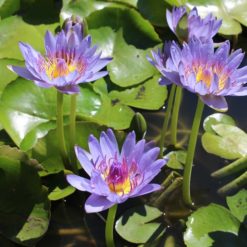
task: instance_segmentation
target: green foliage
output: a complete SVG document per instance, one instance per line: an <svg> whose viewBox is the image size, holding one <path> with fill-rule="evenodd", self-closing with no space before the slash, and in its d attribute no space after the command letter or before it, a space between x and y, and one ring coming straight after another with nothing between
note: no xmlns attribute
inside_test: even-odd
<svg viewBox="0 0 247 247"><path fill-rule="evenodd" d="M116 230L120 236L130 242L135 243L146 243L147 241L151 241L155 240L152 237L159 235L165 230L165 227L161 225L161 223L154 222L154 220L161 216L163 213L156 208L144 205L131 209L125 212L116 222Z"/></svg>
<svg viewBox="0 0 247 247"><path fill-rule="evenodd" d="M242 190L234 196L227 198L227 203L230 209L229 210L222 206L215 204L210 204L209 206L203 207L194 212L188 219L187 224L186 222L187 228L184 237L185 242L187 247L194 247L201 246L205 247L214 246L222 246L221 243L228 247L241 246L239 247L245 246L246 242L246 228L242 229L241 222L243 222L243 218L247 215L247 200L246 202L247 190ZM239 206L239 211L235 210ZM229 242L225 242L228 238Z"/></svg>
<svg viewBox="0 0 247 247"><path fill-rule="evenodd" d="M41 181L37 173L37 169L27 157L26 155L15 149L5 146L0 146L0 195L1 193L0 202L0 220L1 234L15 242L20 243L26 246L33 246L44 234L48 228L50 213L50 204L47 198L47 190L41 185Z"/></svg>
<svg viewBox="0 0 247 247"><path fill-rule="evenodd" d="M202 144L205 150L210 153L214 154L227 159L234 159L244 157L247 153L246 149L247 141L247 134L236 126L234 120L230 117L224 114L217 113L219 114L214 114L206 118L204 122L204 126L205 132L202 137Z"/></svg>

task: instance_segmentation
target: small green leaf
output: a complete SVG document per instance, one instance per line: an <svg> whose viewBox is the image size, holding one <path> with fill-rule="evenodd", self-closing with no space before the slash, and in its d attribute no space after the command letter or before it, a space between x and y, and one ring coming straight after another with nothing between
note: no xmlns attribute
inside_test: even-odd
<svg viewBox="0 0 247 247"><path fill-rule="evenodd" d="M247 148L246 150L247 142L247 134L243 131L238 128L238 127L226 124L218 124L212 126L212 130L216 133L215 134L209 133L207 132L203 134L202 139L202 144L205 150L210 153L214 154L227 159L235 159L240 158L246 155L247 153Z"/></svg>
<svg viewBox="0 0 247 247"><path fill-rule="evenodd" d="M186 151L178 150L180 151L173 151L167 154L166 157L169 159L167 164L166 166L170 167L168 168L177 169L184 169L184 165L186 161L186 157L187 155Z"/></svg>
<svg viewBox="0 0 247 247"><path fill-rule="evenodd" d="M119 235L123 238L130 242L135 243L144 243L151 239L154 234L160 233L164 231L164 229L161 225L161 223L154 222L154 220L161 216L163 213L156 208L144 205L137 207L133 208L125 212L116 222L115 228Z"/></svg>
<svg viewBox="0 0 247 247"><path fill-rule="evenodd" d="M226 124L235 126L236 124L234 119L228 115L221 113L215 113L205 118L203 123L203 127L205 131L210 133L214 133L214 130L212 129L212 125L220 124Z"/></svg>
<svg viewBox="0 0 247 247"><path fill-rule="evenodd" d="M69 185L67 181L66 180L64 172L60 172L62 173L52 175L46 178L47 180L47 184L45 185L49 188L50 194L49 192L48 198L52 201L59 200L68 196L75 192L75 188Z"/></svg>
<svg viewBox="0 0 247 247"><path fill-rule="evenodd" d="M218 232L230 233L237 236L239 230L240 224L239 220L232 215L231 212L222 206L215 204L210 204L209 206L203 207L194 212L188 219L186 224L187 228L184 236L184 240L187 247L200 247L198 246L208 247L213 246L214 239L208 234Z"/></svg>
<svg viewBox="0 0 247 247"><path fill-rule="evenodd" d="M230 210L235 217L239 219L240 222L243 222L245 217L247 216L247 190L243 189L236 194L235 195L226 197L227 204Z"/></svg>

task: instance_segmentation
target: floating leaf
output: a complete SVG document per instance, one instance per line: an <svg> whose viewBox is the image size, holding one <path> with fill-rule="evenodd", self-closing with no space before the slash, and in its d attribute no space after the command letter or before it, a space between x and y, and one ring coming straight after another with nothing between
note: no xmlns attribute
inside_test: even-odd
<svg viewBox="0 0 247 247"><path fill-rule="evenodd" d="M66 180L64 172L59 173L54 175L52 175L46 178L48 180L48 184L47 182L46 185L49 189L50 193L49 192L48 198L52 201L59 200L68 196L75 192L75 188L69 185L67 181Z"/></svg>
<svg viewBox="0 0 247 247"><path fill-rule="evenodd" d="M156 110L162 107L167 97L167 88L158 84L158 80L159 76L156 76L135 87L121 91L111 91L109 95L114 101L118 101L124 104L138 108L142 109L151 110Z"/></svg>
<svg viewBox="0 0 247 247"><path fill-rule="evenodd" d="M152 65L148 61L146 57L149 51L138 49L131 45L127 45L124 40L122 36L122 32L118 32L116 39L116 44L113 51L113 59L111 63L107 66L109 71L110 79L111 77L112 82L122 87L128 87L139 83L143 81L148 78L152 77L156 71Z"/></svg>
<svg viewBox="0 0 247 247"><path fill-rule="evenodd" d="M26 23L20 18L22 17L13 16L0 21L0 33L5 35L0 35L0 58L11 58L16 59L23 60L18 44L20 41L28 43L36 49L42 53L44 52L44 38L45 30L49 28L51 32L58 24L34 26Z"/></svg>
<svg viewBox="0 0 247 247"><path fill-rule="evenodd" d="M125 212L116 222L116 227L115 225L116 230L120 236L130 242L135 243L144 243L152 239L152 236L158 236L163 230L164 232L164 227L159 223L154 222L154 220L161 216L163 213L156 208L144 205L137 207L133 208ZM152 223L149 222L152 221Z"/></svg>
<svg viewBox="0 0 247 247"><path fill-rule="evenodd" d="M110 27L115 33L119 30L122 30L124 41L129 45L133 45L139 49L146 49L155 46L161 42L159 38L152 25L139 14L136 10L127 8L106 8L94 12L87 18L89 30L96 29L103 27ZM101 38L105 41L105 36Z"/></svg>
<svg viewBox="0 0 247 247"><path fill-rule="evenodd" d="M212 128L214 130L215 134L209 133L207 132L203 134L202 139L202 144L205 150L210 153L214 154L227 159L236 159L245 156L247 153L247 148L246 150L247 142L247 134L243 131L237 127L235 126L224 124L216 124L218 125L213 125Z"/></svg>
<svg viewBox="0 0 247 247"><path fill-rule="evenodd" d="M187 155L186 151L178 150L180 151L173 151L167 154L166 157L169 159L166 166L170 167L168 168L177 169L184 169L184 165L186 161L186 157Z"/></svg>
<svg viewBox="0 0 247 247"><path fill-rule="evenodd" d="M156 1L150 0L139 0L137 6L141 14L147 19L154 25L162 27L165 27L166 25L166 21L165 10L167 7L167 5L164 0L154 0Z"/></svg>
<svg viewBox="0 0 247 247"><path fill-rule="evenodd" d="M17 149L1 147L0 152L0 195L1 193L0 201L0 222L1 234L15 242L23 244L27 246L33 246L44 234L48 228L49 218L49 202L47 199L47 194L41 186L41 182L35 167L30 165L25 159L25 155L20 153Z"/></svg>
<svg viewBox="0 0 247 247"><path fill-rule="evenodd" d="M17 11L19 10L20 6L20 0L1 0L0 3L0 16L2 19L7 17L13 14Z"/></svg>
<svg viewBox="0 0 247 247"><path fill-rule="evenodd" d="M235 217L239 219L240 222L243 222L245 217L247 216L247 190L243 189L236 194L235 195L226 197L227 204L230 210Z"/></svg>
<svg viewBox="0 0 247 247"><path fill-rule="evenodd" d="M0 107L1 114L0 121L6 131L12 139L17 145L25 150L29 149L36 143L37 139L42 137L55 127L56 113L56 91L54 88L50 89L44 89L37 86L32 82L19 78L7 86L2 95ZM98 95L93 89L90 84L84 84L81 88L81 92L77 98L77 116L81 118L90 120L98 123L104 125L118 129L128 128L134 113L130 108L124 105L112 102L112 101L107 94ZM64 112L65 116L69 116L70 106L70 97L66 95L64 98Z"/></svg>
<svg viewBox="0 0 247 247"><path fill-rule="evenodd" d="M222 124L224 124L236 126L235 120L233 118L226 114L220 113L215 113L205 118L203 123L203 127L205 131L211 133L215 133L213 129L212 128L213 125Z"/></svg>
<svg viewBox="0 0 247 247"><path fill-rule="evenodd" d="M200 208L191 215L188 219L186 224L187 228L184 235L184 239L186 246L191 247L196 247L201 246L206 247L213 246L214 240L209 234L212 233L222 232L226 233L230 233L237 236L239 230L240 224L239 220L232 215L231 212L222 206L215 204L210 204L209 206Z"/></svg>

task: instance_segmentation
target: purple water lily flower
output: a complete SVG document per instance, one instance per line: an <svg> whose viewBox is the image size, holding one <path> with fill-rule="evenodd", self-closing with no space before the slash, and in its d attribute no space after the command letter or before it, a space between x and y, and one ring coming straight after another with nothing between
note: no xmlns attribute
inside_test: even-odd
<svg viewBox="0 0 247 247"><path fill-rule="evenodd" d="M101 58L101 54L96 54L97 46L91 47L91 36L83 37L83 27L81 23L75 23L71 21L66 22L65 30L63 30L55 36L47 30L45 37L45 44L46 54L43 56L29 45L24 43L19 44L22 53L25 60L25 67L13 66L9 66L9 68L20 76L26 79L34 81L35 84L41 87L48 88L53 87L53 86L63 93L70 94L79 93L79 83L84 83L94 81L108 74L108 71L99 71L110 62L111 58Z"/></svg>
<svg viewBox="0 0 247 247"><path fill-rule="evenodd" d="M205 42L211 39L218 31L222 23L222 20L217 20L211 13L206 16L205 18L201 18L198 14L197 8L195 6L189 13L187 16L187 22L188 28L187 39L185 39L185 41L189 40L194 36L204 42ZM172 11L166 10L166 17L168 25L175 35L179 38L183 40L183 37L179 37L179 35L176 30L179 22L186 13L186 8L183 6L179 7L174 7Z"/></svg>
<svg viewBox="0 0 247 247"><path fill-rule="evenodd" d="M153 61L150 57L149 60L161 73L164 78L159 83L163 85L174 83L190 91L199 95L202 101L210 107L222 111L226 111L228 106L224 96L243 96L247 95L247 87L243 87L247 80L247 66L238 69L244 57L244 53L239 49L230 54L230 45L229 41L225 41L215 52L214 47L212 42L203 43L201 40L194 38L188 43L184 43L182 48L175 42L169 45L171 49L166 49L164 53L152 51Z"/></svg>
<svg viewBox="0 0 247 247"><path fill-rule="evenodd" d="M161 159L156 160L159 153L159 148L155 147L150 143L146 143L144 139L136 142L135 132L132 132L127 135L120 153L115 136L112 130L108 128L107 132L102 132L99 141L92 135L90 135L88 143L90 153L77 146L75 148L76 155L86 173L89 175L90 179L85 178L75 175L67 175L67 181L74 187L82 191L87 191L91 193L85 204L85 209L87 213L99 212L107 209L116 204L123 203L129 198L140 196L157 190L161 188L161 185L150 183L150 182L160 171L166 162L165 160Z"/></svg>

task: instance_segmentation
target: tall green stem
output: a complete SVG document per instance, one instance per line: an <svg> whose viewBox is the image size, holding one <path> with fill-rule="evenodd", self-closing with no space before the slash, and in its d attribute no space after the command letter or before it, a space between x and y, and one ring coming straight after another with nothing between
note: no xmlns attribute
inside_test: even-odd
<svg viewBox="0 0 247 247"><path fill-rule="evenodd" d="M177 86L176 88L176 92L174 104L173 109L171 123L171 144L175 146L177 142L177 133L178 119L180 106L181 102L182 94L182 87Z"/></svg>
<svg viewBox="0 0 247 247"><path fill-rule="evenodd" d="M74 148L75 143L76 125L76 94L72 94L74 95L71 95L70 115L69 135L70 155L71 164L73 167L73 169L76 173L77 171L77 166L75 153Z"/></svg>
<svg viewBox="0 0 247 247"><path fill-rule="evenodd" d="M58 91L57 92L57 129L58 145L60 152L61 157L65 168L69 169L70 167L70 163L67 155L65 141L64 137L64 133L63 114L63 94Z"/></svg>
<svg viewBox="0 0 247 247"><path fill-rule="evenodd" d="M197 138L201 120L202 115L204 106L203 102L198 98L197 106L193 122L192 129L190 136L188 148L186 161L184 169L183 182L183 198L186 205L190 206L194 205L192 203L190 189L191 176L193 159L194 159L194 155L196 146Z"/></svg>
<svg viewBox="0 0 247 247"><path fill-rule="evenodd" d="M163 124L161 132L160 143L159 145L160 149L160 153L159 155L162 159L163 155L163 149L165 141L165 138L167 130L170 117L175 94L176 86L175 84L172 84L171 90L169 95L167 107Z"/></svg>
<svg viewBox="0 0 247 247"><path fill-rule="evenodd" d="M106 246L109 247L115 247L113 234L114 222L116 214L117 208L117 204L115 204L108 210L107 221L106 219L105 236Z"/></svg>

